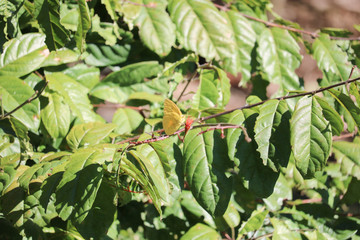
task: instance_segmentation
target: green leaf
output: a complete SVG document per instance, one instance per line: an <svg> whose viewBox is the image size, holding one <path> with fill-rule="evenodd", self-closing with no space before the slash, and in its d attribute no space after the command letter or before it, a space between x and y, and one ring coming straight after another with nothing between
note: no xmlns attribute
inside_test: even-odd
<svg viewBox="0 0 360 240"><path fill-rule="evenodd" d="M26 195L24 190L21 187L20 189L17 181L19 176L29 167L25 166L21 166L16 169L15 177L13 177L11 185L4 191L1 197L0 202L2 210L1 211L3 215L9 221L16 227L20 227L24 225L25 201ZM9 168L5 168L6 170L10 170Z"/></svg>
<svg viewBox="0 0 360 240"><path fill-rule="evenodd" d="M20 143L19 139L15 138L15 136L9 134L1 133L0 136L0 165L4 165L8 163L14 163L18 161L18 155L21 151L20 150ZM4 130L1 127L0 130Z"/></svg>
<svg viewBox="0 0 360 240"><path fill-rule="evenodd" d="M266 205L268 210L272 211L276 211L281 209L285 200L292 200L292 188L289 182L289 180L284 177L283 174L280 174L274 188L274 192L267 198L263 200Z"/></svg>
<svg viewBox="0 0 360 240"><path fill-rule="evenodd" d="M119 2L118 2L115 0L101 0L101 3L105 5L107 12L110 16L112 20L117 21L118 17L116 12L119 8L121 6ZM126 3L121 3L121 4L125 4Z"/></svg>
<svg viewBox="0 0 360 240"><path fill-rule="evenodd" d="M129 86L138 83L143 83L145 80L145 78L149 78L157 75L162 69L162 65L161 65L156 61L149 61L147 62L141 62L133 64L128 65L122 68L118 71L112 73L108 75L104 78L102 82L111 82L115 83L120 84L121 87Z"/></svg>
<svg viewBox="0 0 360 240"><path fill-rule="evenodd" d="M325 118L330 122L333 135L338 135L339 137L344 128L344 123L339 114L331 105L322 98L315 96L315 97L317 101L320 105L322 109L322 112Z"/></svg>
<svg viewBox="0 0 360 240"><path fill-rule="evenodd" d="M132 132L133 130L137 129L142 122L144 120L142 115L136 111L132 109L126 108L119 108L115 113L113 116L112 123L116 124L117 128L116 126L115 132L119 134L128 134Z"/></svg>
<svg viewBox="0 0 360 240"><path fill-rule="evenodd" d="M160 0L142 0L144 5L153 4L153 7L141 7L140 13L134 23L139 27L139 34L142 41L149 49L153 51L160 56L166 56L171 51L171 47L174 45L176 36L175 33L175 27L166 11L166 5Z"/></svg>
<svg viewBox="0 0 360 240"><path fill-rule="evenodd" d="M182 156L180 150L178 146L174 144L173 138L169 138L161 141L154 142L150 144L154 149L160 160L165 172L166 177L169 183L171 192L171 196L173 199L177 199L181 193L182 186L184 185L182 160Z"/></svg>
<svg viewBox="0 0 360 240"><path fill-rule="evenodd" d="M34 165L24 171L24 172L18 179L20 187L24 188L25 190L29 191L29 186L30 182L38 182L42 183L47 176L47 174L51 173L53 168L60 164L64 162L65 161L59 160L56 160L52 161L44 161Z"/></svg>
<svg viewBox="0 0 360 240"><path fill-rule="evenodd" d="M229 69L236 68L229 72L235 73L241 72L242 78L240 82L239 81L239 86L245 86L248 81L250 80L251 76L251 53L255 45L256 39L256 35L250 24L246 18L242 16L239 12L230 10L224 12L226 15L231 25L232 31L234 32L234 36L236 45L236 51L233 58L234 59L230 64Z"/></svg>
<svg viewBox="0 0 360 240"><path fill-rule="evenodd" d="M254 127L255 136L254 138L258 145L257 151L259 152L264 165L268 165L270 167L275 171L277 171L280 165L286 167L291 153L290 140L289 136L290 134L290 128L289 124L290 114L286 102L277 100L274 99L266 102L260 106L260 110L259 115L256 120L255 129Z"/></svg>
<svg viewBox="0 0 360 240"><path fill-rule="evenodd" d="M290 239L301 239L301 235L299 232L295 231L291 231L287 225L286 224L286 223L280 220L275 218L271 218L270 220L274 228L274 232L273 237L274 240L280 240L285 239L283 240Z"/></svg>
<svg viewBox="0 0 360 240"><path fill-rule="evenodd" d="M84 64L78 64L73 67L65 69L63 72L64 73L77 81L90 90L91 89L97 84L99 83L100 79L100 71L98 68L94 67L88 67Z"/></svg>
<svg viewBox="0 0 360 240"><path fill-rule="evenodd" d="M123 2L120 8L117 8L117 12L118 11L123 15L124 19L124 21L128 24L130 29L134 28L133 27L133 23L136 19L140 13L141 9L142 0L135 0L132 2ZM136 4L133 4L134 3Z"/></svg>
<svg viewBox="0 0 360 240"><path fill-rule="evenodd" d="M22 104L27 100L35 94L34 90L21 80L15 77L9 76L0 76L0 93L2 101L2 106L6 112L10 112ZM23 123L26 127L34 132L37 132L39 126L40 110L40 104L38 98L26 104L19 109L10 115L16 118Z"/></svg>
<svg viewBox="0 0 360 240"><path fill-rule="evenodd" d="M339 81L344 81L348 79L351 69L351 65L348 61L348 57L347 57L346 53L342 52L340 48L336 44L335 42L330 40L329 36L325 34L320 34L320 37L316 38L316 39L313 43L313 56L317 63L320 69L325 73L331 73L337 76L341 80Z"/></svg>
<svg viewBox="0 0 360 240"><path fill-rule="evenodd" d="M73 127L70 131L66 138L68 144L70 148L74 150L83 147L89 147L89 146L97 144L101 142L116 128L116 124L106 124L102 123L92 122L93 123L80 124Z"/></svg>
<svg viewBox="0 0 360 240"><path fill-rule="evenodd" d="M63 64L75 62L79 60L79 56L76 52L69 49L63 48L64 49L59 49L56 51L54 51L50 52L50 54L41 65L41 67L54 66L58 66Z"/></svg>
<svg viewBox="0 0 360 240"><path fill-rule="evenodd" d="M217 226L220 231L223 231L229 228L234 228L238 226L240 222L240 215L238 211L235 206L236 202L232 200L231 200L226 211L223 216L219 217L216 217L215 220Z"/></svg>
<svg viewBox="0 0 360 240"><path fill-rule="evenodd" d="M9 121L15 133L19 140L20 144L20 149L23 154L25 153L32 154L33 150L33 148L30 142L30 139L28 135L28 128L20 121L15 118L10 118Z"/></svg>
<svg viewBox="0 0 360 240"><path fill-rule="evenodd" d="M245 184L245 187L252 191L259 197L267 197L272 194L275 184L279 175L279 172L275 172L270 168L268 166L264 166L259 154L256 149L258 148L256 141L246 142L245 136L242 131L236 143L235 163L239 165L239 175L243 178L236 180L242 182L236 184ZM245 127L250 138L253 139L254 137L254 133L253 131L257 114L253 109L244 109L243 112L245 116Z"/></svg>
<svg viewBox="0 0 360 240"><path fill-rule="evenodd" d="M234 160L235 153L236 151L236 147L237 143L242 131L242 129L238 128L230 128L226 130L226 137L228 148L228 155L231 160ZM241 125L242 125L245 119L243 112L239 110L235 110L237 111L232 112L229 117L228 123L232 124Z"/></svg>
<svg viewBox="0 0 360 240"><path fill-rule="evenodd" d="M151 146L145 144L138 147L136 153L141 160L145 166L159 194L159 195L166 205L170 203L170 194L171 192L169 183L166 174L164 166L166 164L161 161L162 159L159 155ZM166 169L169 170L169 168Z"/></svg>
<svg viewBox="0 0 360 240"><path fill-rule="evenodd" d="M233 32L227 19L228 18L223 17L211 1L199 0L193 0L189 1L185 0L171 0L169 2L168 9L171 17L177 28L177 38L184 47L185 49L193 51L196 53L209 60L213 59L222 61L225 66L225 70L232 70L233 58L236 46L233 36ZM238 72L231 72L236 75Z"/></svg>
<svg viewBox="0 0 360 240"><path fill-rule="evenodd" d="M253 211L249 219L241 225L241 226L238 233L238 238L236 239L241 239L243 235L247 234L247 233L255 231L260 229L262 226L264 222L265 218L269 212L268 210L265 210L265 208L264 208L257 210Z"/></svg>
<svg viewBox="0 0 360 240"><path fill-rule="evenodd" d="M187 216L188 219L195 219L195 222L203 222L207 224L209 226L213 228L216 228L216 223L215 225L214 219L210 214L201 207L194 197L191 192L187 190L183 190L181 193L181 197L180 200L181 206L184 210L185 213L188 213Z"/></svg>
<svg viewBox="0 0 360 240"><path fill-rule="evenodd" d="M98 39L99 42L105 42L105 44L111 46L115 45L117 41L117 37L115 31L117 31L117 25L113 23L103 22L101 22L100 18L98 15L94 15L96 16L93 16L91 20L92 20L90 34L88 35L95 35ZM104 41L100 40L101 38L105 40Z"/></svg>
<svg viewBox="0 0 360 240"><path fill-rule="evenodd" d="M226 168L231 167L230 159L227 156L227 148L226 143L220 136L218 132L211 131L200 134L201 129L194 129L185 136L184 145L184 168L187 181L195 198L204 209L212 215L217 216L223 215L226 209L230 199L232 182L232 178L225 175Z"/></svg>
<svg viewBox="0 0 360 240"><path fill-rule="evenodd" d="M216 240L221 239L221 236L219 235L217 231L210 227L201 223L197 223L197 224L190 228L180 239L183 240L192 240L196 239L197 240Z"/></svg>
<svg viewBox="0 0 360 240"><path fill-rule="evenodd" d="M44 61L49 54L44 42L45 36L41 34L37 33L28 33L30 34L25 34L18 38L11 39L6 45L1 55L0 62L0 76L7 76L18 77L23 76L41 67L42 62Z"/></svg>
<svg viewBox="0 0 360 240"><path fill-rule="evenodd" d="M125 166L121 165L121 169L141 185L143 188L149 195L153 202L155 207L160 214L162 214L161 205L161 197L159 191L162 190L157 188L162 186L162 180L158 174L157 174L156 170L150 161L141 154L134 150L130 150L128 157L135 159L139 163L141 171L131 162L126 159L122 158L121 161L125 163ZM165 195L161 196L166 199L167 192L161 192Z"/></svg>
<svg viewBox="0 0 360 240"><path fill-rule="evenodd" d="M101 121L97 115L93 112L92 108L93 108L87 95L88 89L83 86L75 80L67 75L60 72L50 73L46 74L46 78L49 82L48 87L56 92L63 97L65 102L71 109L71 113L77 117L82 122L90 122Z"/></svg>
<svg viewBox="0 0 360 240"><path fill-rule="evenodd" d="M73 154L69 157L65 166L65 170L59 183L56 189L56 207L60 217L64 220L66 220L72 215L78 224L84 220L91 209L94 202L101 183L102 182L104 169L101 165L107 160L113 158L115 148L111 151L103 151L103 149L94 149L88 148L86 149L82 149Z"/></svg>
<svg viewBox="0 0 360 240"><path fill-rule="evenodd" d="M113 103L123 103L128 99L128 95L124 92L118 84L110 82L103 82L103 81L97 85L91 90L90 95L91 95L100 99Z"/></svg>
<svg viewBox="0 0 360 240"><path fill-rule="evenodd" d="M333 148L332 150L338 163L340 164L340 168L341 172L347 176L350 175L356 177L359 181L360 179L360 158L359 160L360 152L360 145L355 142L351 142L339 141L333 143Z"/></svg>
<svg viewBox="0 0 360 240"><path fill-rule="evenodd" d="M355 99L358 107L359 105L360 107L360 91L359 87L356 82L352 82L351 84L350 82L350 87L349 94L350 94L355 97Z"/></svg>
<svg viewBox="0 0 360 240"><path fill-rule="evenodd" d="M79 16L79 12L77 8L68 9L66 5L62 5L61 7L60 5L60 23L67 29L75 32L77 29L78 22Z"/></svg>
<svg viewBox="0 0 360 240"><path fill-rule="evenodd" d="M354 204L359 202L360 200L360 194L359 190L360 184L360 180L356 178L352 178L347 190L347 191L344 196L342 200L342 202L344 202L348 204Z"/></svg>
<svg viewBox="0 0 360 240"><path fill-rule="evenodd" d="M66 136L69 130L70 126L70 109L68 105L64 103L62 96L56 93L51 93L47 95L48 97L48 103L45 108L42 109L41 114L41 119L47 131L51 137L56 138L61 138Z"/></svg>
<svg viewBox="0 0 360 240"><path fill-rule="evenodd" d="M331 95L331 96L335 98L335 99L343 108L346 112L349 118L345 119L348 121L353 121L360 129L360 108L356 106L353 100L348 96L344 94L339 91L332 89L328 90L328 91Z"/></svg>
<svg viewBox="0 0 360 240"><path fill-rule="evenodd" d="M76 45L79 51L82 52L84 48L86 35L91 26L91 21L88 7L86 1L87 0L78 0L79 12L79 16L77 30L75 34L75 37Z"/></svg>
<svg viewBox="0 0 360 240"><path fill-rule="evenodd" d="M127 60L130 50L130 45L124 44L126 45L119 45L117 44L112 46L102 45L93 44L89 43L91 44L87 44L86 52L89 54L85 59L86 64L100 67L119 64L124 62Z"/></svg>
<svg viewBox="0 0 360 240"><path fill-rule="evenodd" d="M134 92L129 96L128 100L142 100L152 103L164 102L164 98L162 96L154 94L152 94L145 92Z"/></svg>
<svg viewBox="0 0 360 240"><path fill-rule="evenodd" d="M2 163L1 162L1 166L3 170L0 173L0 192L2 197L3 195L3 194L12 183L14 180L16 175L16 171L15 167L10 164L6 165Z"/></svg>
<svg viewBox="0 0 360 240"><path fill-rule="evenodd" d="M261 66L270 82L278 84L280 88L278 92L280 95L285 94L289 90L299 90L300 87L300 83L295 71L300 65L302 57L299 52L300 48L288 31L278 28L267 29L266 27L263 31L258 40L259 46L257 52L261 61Z"/></svg>
<svg viewBox="0 0 360 240"><path fill-rule="evenodd" d="M200 75L200 84L196 93L193 98L192 105L193 108L201 110L213 107L224 108L228 102L230 97L230 81L227 77L225 72L218 68L216 68L216 71L212 69L205 69L201 70Z"/></svg>
<svg viewBox="0 0 360 240"><path fill-rule="evenodd" d="M50 51L58 49L64 47L69 37L66 29L61 25L60 21L59 6L60 8L59 0L34 0L35 11L34 16L36 17L41 28L46 35L45 43Z"/></svg>
<svg viewBox="0 0 360 240"><path fill-rule="evenodd" d="M89 239L100 239L104 237L109 229L111 225L116 218L116 212L117 208L114 203L115 203L115 188L107 183L102 182L97 193L95 200L91 208L87 214L86 218L81 221L79 219L75 219L75 225L79 231L82 237ZM98 220L101 219L101 221Z"/></svg>
<svg viewBox="0 0 360 240"><path fill-rule="evenodd" d="M165 67L162 74L164 76L173 76L173 75L178 67L179 68L182 64L190 63L194 63L194 64L199 61L199 57L193 53L187 55L181 59L173 63L165 63Z"/></svg>
<svg viewBox="0 0 360 240"><path fill-rule="evenodd" d="M332 141L332 136L330 124L324 117L320 106L314 97L305 96L297 102L290 124L291 124L291 144L296 166L304 177L312 177L318 171L322 171L325 165L330 153Z"/></svg>
<svg viewBox="0 0 360 240"><path fill-rule="evenodd" d="M23 1L15 0L11 0L13 1L0 1L0 14L1 18L0 25L1 30L0 41L0 46L2 46L7 40L21 35L21 31L19 21L21 15L24 11L22 5L23 7Z"/></svg>

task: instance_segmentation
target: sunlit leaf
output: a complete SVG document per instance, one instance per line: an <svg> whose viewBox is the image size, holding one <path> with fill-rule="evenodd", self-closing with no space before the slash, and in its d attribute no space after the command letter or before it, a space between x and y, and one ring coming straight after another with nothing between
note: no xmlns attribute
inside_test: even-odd
<svg viewBox="0 0 360 240"><path fill-rule="evenodd" d="M245 17L244 17L238 12L230 10L225 12L226 15L229 20L231 27L233 31L236 44L236 50L235 55L233 52L233 60L229 62L230 66L228 68L233 70L229 72L235 73L241 72L242 76L239 86L245 86L246 82L250 81L251 75L251 53L255 45L256 35L250 24Z"/></svg>
<svg viewBox="0 0 360 240"><path fill-rule="evenodd" d="M211 1L197 0L188 1L184 0L171 0L169 2L168 9L171 17L176 26L177 34L178 39L185 49L193 51L198 54L209 60L213 59L220 60L225 66L225 70L232 70L233 57L236 46L231 28L228 19L222 16ZM233 72L231 73L235 74L238 72Z"/></svg>
<svg viewBox="0 0 360 240"><path fill-rule="evenodd" d="M82 124L74 126L69 133L66 138L68 144L71 149L77 149L82 147L86 147L99 143L104 139L114 130L116 126L115 124L95 123L85 123L87 124Z"/></svg>
<svg viewBox="0 0 360 240"><path fill-rule="evenodd" d="M0 76L0 91L2 102L2 106L7 113L13 110L18 107L31 97L34 96L34 90L21 80L15 77L9 76ZM26 104L13 113L12 115L23 123L27 127L32 131L36 132L39 126L40 112L40 104L38 99L36 99Z"/></svg>
<svg viewBox="0 0 360 240"><path fill-rule="evenodd" d="M200 84L196 93L193 98L192 104L193 108L200 109L205 109L215 107L221 108L225 107L229 100L230 96L230 82L224 71L220 69L216 69L216 71L212 69L203 69L200 74Z"/></svg>
<svg viewBox="0 0 360 240"><path fill-rule="evenodd" d="M42 109L41 114L41 119L46 129L50 136L54 138L65 137L69 130L70 126L70 109L68 105L64 103L63 98L58 94L54 93L52 94L48 94L48 103L45 108Z"/></svg>
<svg viewBox="0 0 360 240"><path fill-rule="evenodd" d="M258 144L258 148L257 150L260 154L264 165L269 165L275 172L279 167L279 165L286 166L290 156L290 143L289 138L290 128L289 124L290 114L287 105L285 101L271 100L264 103L260 108L260 112L257 118L254 130L255 134L255 140Z"/></svg>
<svg viewBox="0 0 360 240"><path fill-rule="evenodd" d="M147 47L155 52L160 56L165 56L171 51L171 47L175 42L176 35L175 34L175 27L166 11L166 7L161 0L144 0L141 2L145 5L153 4L153 7L141 7L140 13L134 23L139 27L139 33L140 37L143 42Z"/></svg>
<svg viewBox="0 0 360 240"><path fill-rule="evenodd" d="M351 142L339 141L333 143L333 148L332 150L335 155L335 157L340 165L340 169L344 174L353 176L360 180L360 158L359 160L360 152L360 145L355 142Z"/></svg>
<svg viewBox="0 0 360 240"><path fill-rule="evenodd" d="M291 144L296 166L304 177L312 177L318 171L322 171L329 156L332 142L332 138L331 127L329 123L324 117L322 113L321 108L315 98L305 96L298 101L295 108L291 121Z"/></svg>
<svg viewBox="0 0 360 240"><path fill-rule="evenodd" d="M87 46L86 51L90 54L85 58L85 62L90 65L97 66L104 66L115 65L124 62L127 58L129 54L130 49L130 45L118 45L118 44L111 46L103 45L91 44L87 44Z"/></svg>
<svg viewBox="0 0 360 240"><path fill-rule="evenodd" d="M35 10L34 14L38 21L43 31L46 35L45 43L50 51L58 49L64 46L68 40L69 35L66 29L61 25L60 21L59 6L60 8L59 0L34 0Z"/></svg>
<svg viewBox="0 0 360 240"><path fill-rule="evenodd" d="M278 93L282 95L288 90L298 90L300 87L299 79L295 72L295 71L300 65L302 57L299 52L300 48L294 39L287 30L285 30L278 28L273 28L269 29L264 29L259 39L259 46L257 51L261 60L261 66L266 74L268 81L278 84L280 88Z"/></svg>
<svg viewBox="0 0 360 240"><path fill-rule="evenodd" d="M43 62L49 54L44 41L46 36L38 33L28 33L30 34L25 34L18 38L11 39L6 46L3 51L1 55L0 64L0 76L9 75L15 77L19 77L27 74L39 68Z"/></svg>
<svg viewBox="0 0 360 240"><path fill-rule="evenodd" d="M76 45L79 51L83 52L84 47L85 43L85 38L87 33L91 26L91 23L89 11L86 0L77 0L78 4L79 8L78 7L79 14L77 30L75 36Z"/></svg>
<svg viewBox="0 0 360 240"><path fill-rule="evenodd" d="M241 239L241 235L242 237L244 234L258 230L264 224L264 220L267 215L269 211L262 208L263 209L256 210L253 212L248 220L242 224L239 230L239 234L237 239Z"/></svg>
<svg viewBox="0 0 360 240"><path fill-rule="evenodd" d="M330 40L328 35L322 33L319 38L316 39L313 43L313 55L320 69L324 72L329 72L336 75L342 82L348 79L351 70L351 66L348 60L346 53L342 52L340 48L336 44L335 42Z"/></svg>

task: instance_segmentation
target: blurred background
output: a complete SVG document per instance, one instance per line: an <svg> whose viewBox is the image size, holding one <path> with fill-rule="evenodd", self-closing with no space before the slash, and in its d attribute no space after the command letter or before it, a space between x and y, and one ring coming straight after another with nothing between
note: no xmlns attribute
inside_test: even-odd
<svg viewBox="0 0 360 240"><path fill-rule="evenodd" d="M360 32L356 31L353 26L355 24L360 24L360 0L272 0L274 12L281 16L283 18L297 23L305 30L314 32L321 28L330 27L347 29L354 33L354 36L360 36ZM312 57L306 54L306 53L302 45L301 48L301 53L304 57L301 65L297 71L298 76L304 78L305 90L310 91L318 88L317 79L322 77L322 73L321 73ZM232 94L229 104L226 109L230 109L241 106L245 103L245 99L248 93L246 89L237 88L233 83ZM269 94L275 90L277 86L271 85L268 89ZM234 81L239 81L235 79Z"/></svg>

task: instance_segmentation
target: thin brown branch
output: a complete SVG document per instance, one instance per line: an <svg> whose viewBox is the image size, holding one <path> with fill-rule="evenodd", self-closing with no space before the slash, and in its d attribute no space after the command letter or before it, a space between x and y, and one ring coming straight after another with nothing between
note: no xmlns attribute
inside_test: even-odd
<svg viewBox="0 0 360 240"><path fill-rule="evenodd" d="M299 199L291 201L287 200L286 201L285 199L283 204L286 205L294 206L299 205L313 203L320 203L322 202L322 198L315 198L311 199Z"/></svg>
<svg viewBox="0 0 360 240"><path fill-rule="evenodd" d="M357 130L353 133L346 133L339 136L333 136L332 139L334 141L338 141L349 138L352 138L356 135L357 131Z"/></svg>
<svg viewBox="0 0 360 240"><path fill-rule="evenodd" d="M193 81L196 76L197 76L197 72L195 71L189 79L188 79L186 84L179 96L177 100L178 101L180 100L186 90L189 85L191 81Z"/></svg>
<svg viewBox="0 0 360 240"><path fill-rule="evenodd" d="M45 81L45 85L43 87L40 91L36 90L34 94L28 99L11 111L6 113L1 116L0 115L0 119L3 119L12 114L21 108L25 105L30 103L36 99L40 96L47 86L48 85L48 81Z"/></svg>
<svg viewBox="0 0 360 240"><path fill-rule="evenodd" d="M228 233L224 232L223 233L223 234L225 238L225 239L230 240L235 240L231 238Z"/></svg>
<svg viewBox="0 0 360 240"><path fill-rule="evenodd" d="M37 71L33 72L38 76L43 80L44 80L44 76L42 75Z"/></svg>
<svg viewBox="0 0 360 240"><path fill-rule="evenodd" d="M211 123L207 123L209 124L203 124L191 126L192 127L188 130L198 128L208 127L207 129L197 134L199 135L209 131L217 130L221 130L233 128L240 128L242 129L245 136L246 141L250 142L251 140L248 135L245 128L243 126L239 125L232 124L226 123L215 123L217 124ZM137 139L141 136L139 135L119 142L116 144L122 144L127 143L131 144L128 146L132 147L140 145L163 140L168 138L174 135L177 135L185 131L185 128L182 128L170 135L163 135L140 141L132 142ZM161 129L159 130L152 132L154 133L160 133L164 131L165 130Z"/></svg>
<svg viewBox="0 0 360 240"><path fill-rule="evenodd" d="M307 92L291 95L274 98L273 99L282 100L283 100L310 95L314 95L321 92L343 85L360 80L360 77L353 79L349 79L346 81L334 84L327 87L321 88L318 89L313 91ZM240 110L252 108L263 104L268 101L272 100L272 99L268 99L257 103L236 108L226 111L216 114L205 117L200 118L199 121L204 121L213 118L228 114L233 112L236 110Z"/></svg>

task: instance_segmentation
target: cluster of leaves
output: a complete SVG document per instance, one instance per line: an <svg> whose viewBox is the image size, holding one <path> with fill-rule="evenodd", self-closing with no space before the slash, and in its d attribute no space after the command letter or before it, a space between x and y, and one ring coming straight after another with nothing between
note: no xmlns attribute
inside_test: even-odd
<svg viewBox="0 0 360 240"><path fill-rule="evenodd" d="M170 239L214 239L225 237L234 239L272 237L276 239L359 239L360 220L356 216L360 198L360 138L355 135L360 126L360 95L357 80L323 90L321 97L310 93L299 94L303 89L302 81L294 72L301 64L300 43L316 61L323 75L318 84L324 88L348 80L352 67L360 62L360 43L343 38L347 31L335 29L324 29L310 42L305 40L298 25L284 20L273 13L269 0L224 1L221 6L207 0L137 0L131 1L97 0L7 0L0 3L1 48L0 71L1 120L0 125L0 214L1 238L14 239L25 237L37 239L57 238L82 239L121 239L125 238ZM191 100L182 102L179 107L188 114L206 121L196 123L181 142L176 136L164 137L154 130L161 129L162 103L165 98L170 98L183 81L190 81L199 78L199 85ZM223 111L230 98L230 75L242 75L241 86L252 85L252 93L247 99L247 106L231 112ZM105 101L121 105L108 124L95 110ZM268 13L275 15L282 27L267 28ZM270 83L279 85L278 91L268 100L266 89ZM333 141L335 135L340 136L347 132L355 136L351 141ZM356 79L360 74L355 70L351 77ZM292 97L274 98L285 94Z"/></svg>

